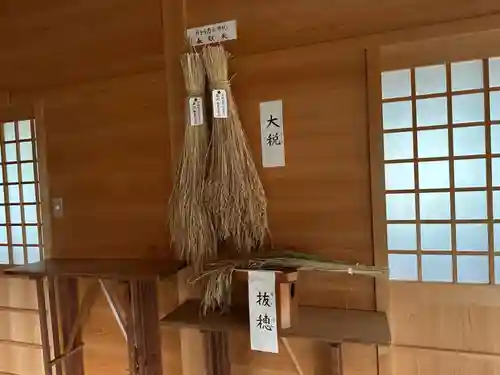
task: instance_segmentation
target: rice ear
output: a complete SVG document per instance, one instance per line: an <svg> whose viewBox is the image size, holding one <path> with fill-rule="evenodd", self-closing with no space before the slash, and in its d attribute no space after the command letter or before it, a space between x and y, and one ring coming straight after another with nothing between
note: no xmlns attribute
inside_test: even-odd
<svg viewBox="0 0 500 375"><path fill-rule="evenodd" d="M221 309L223 310L229 308L231 301L231 291L232 275L234 271L242 269L247 270L277 270L290 269L316 271L373 277L387 277L387 269L383 267L371 266L359 264L352 264L341 262L319 260L309 254L295 252L291 253L287 252L284 254L277 252L270 256L261 254L254 256L244 256L237 258L228 259L216 261L207 265L201 273L191 281L195 283L201 282L204 287L202 299L202 313L205 314L210 311Z"/></svg>

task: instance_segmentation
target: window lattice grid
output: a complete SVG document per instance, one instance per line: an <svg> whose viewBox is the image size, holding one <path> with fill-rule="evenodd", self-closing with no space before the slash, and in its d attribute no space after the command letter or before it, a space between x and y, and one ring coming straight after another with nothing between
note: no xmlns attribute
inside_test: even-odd
<svg viewBox="0 0 500 375"><path fill-rule="evenodd" d="M386 72L382 73L383 141L384 145L387 231L390 272L393 279L445 282L490 283L500 282L500 59L484 59Z"/></svg>
<svg viewBox="0 0 500 375"><path fill-rule="evenodd" d="M41 259L43 252L42 223L39 185L38 156L36 138L35 123L33 119L14 121L0 123L0 264L21 264L35 262Z"/></svg>

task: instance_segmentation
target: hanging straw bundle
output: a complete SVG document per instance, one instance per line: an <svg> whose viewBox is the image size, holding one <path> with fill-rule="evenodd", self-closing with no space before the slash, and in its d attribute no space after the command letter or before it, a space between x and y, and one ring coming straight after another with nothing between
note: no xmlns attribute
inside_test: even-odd
<svg viewBox="0 0 500 375"><path fill-rule="evenodd" d="M184 54L181 59L181 64L188 96L187 115L183 149L177 171L176 179L169 205L169 222L172 241L180 253L181 257L194 266L195 271L199 272L206 261L212 259L216 254L216 236L204 200L204 194L207 156L209 140L209 131L204 112L203 104L203 98L205 91L205 74L201 56L196 52ZM197 112L193 118L193 110Z"/></svg>
<svg viewBox="0 0 500 375"><path fill-rule="evenodd" d="M228 74L228 60L230 56L221 45L206 47L203 51L203 58L212 92L225 92L227 99L227 118L213 118L212 135L210 149L210 166L207 187L208 204L213 215L215 228L219 237L222 241L227 240L239 251L249 252L260 247L263 243L268 230L267 213L267 202L264 189L258 175L237 110L235 101L232 95Z"/></svg>

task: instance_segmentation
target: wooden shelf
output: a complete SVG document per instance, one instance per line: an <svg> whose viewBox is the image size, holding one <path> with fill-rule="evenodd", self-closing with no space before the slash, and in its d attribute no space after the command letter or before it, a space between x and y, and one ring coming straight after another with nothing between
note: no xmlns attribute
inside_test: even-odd
<svg viewBox="0 0 500 375"><path fill-rule="evenodd" d="M126 280L133 279L156 278L154 277L164 278L174 274L185 266L184 262L174 260L152 259L48 259L43 261L24 265L11 268L2 272L6 275L30 277L35 278L47 276L90 277L108 278Z"/></svg>
<svg viewBox="0 0 500 375"><path fill-rule="evenodd" d="M349 310L300 306L297 321L291 328L279 331L281 336L288 337L299 337L322 341L330 343L353 342L369 344L390 344L391 338L387 318L385 313L373 311ZM184 328L195 328L206 331L214 331L249 330L248 310L233 310L226 314L212 313L205 316L200 315L200 301L194 300L189 300L161 320L162 325L166 326Z"/></svg>

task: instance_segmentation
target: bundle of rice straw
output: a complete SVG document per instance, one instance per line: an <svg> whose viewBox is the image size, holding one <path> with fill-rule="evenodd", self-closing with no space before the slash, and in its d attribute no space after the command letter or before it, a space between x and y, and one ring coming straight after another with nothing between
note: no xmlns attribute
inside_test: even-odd
<svg viewBox="0 0 500 375"><path fill-rule="evenodd" d="M387 277L387 268L358 264L349 264L344 262L334 261L328 261L314 255L295 251L280 251L274 250L263 253L234 258L218 260L208 264L201 273L192 280L193 283L202 282L205 286L202 302L202 313L205 314L210 311L220 309L223 311L229 307L231 303L231 292L232 276L235 270L274 270L293 269L301 271L316 271L375 277Z"/></svg>
<svg viewBox="0 0 500 375"><path fill-rule="evenodd" d="M206 165L209 140L209 131L203 106L203 97L205 93L205 74L201 56L195 52L184 54L181 59L181 64L188 96L187 100L186 123L183 148L178 165L177 174L169 204L169 222L172 242L184 260L193 265L196 272L200 271L204 263L217 255L216 238L210 216L205 204L204 197L205 182L207 170Z"/></svg>
<svg viewBox="0 0 500 375"><path fill-rule="evenodd" d="M214 226L220 240L229 242L238 251L249 252L260 247L263 243L268 230L267 213L267 202L264 190L256 169L238 113L232 93L228 76L228 61L230 54L220 45L205 47L203 51L203 59L212 92L225 92L227 99L227 118L213 118L212 134L210 148L210 165L207 186L207 200L214 219Z"/></svg>

